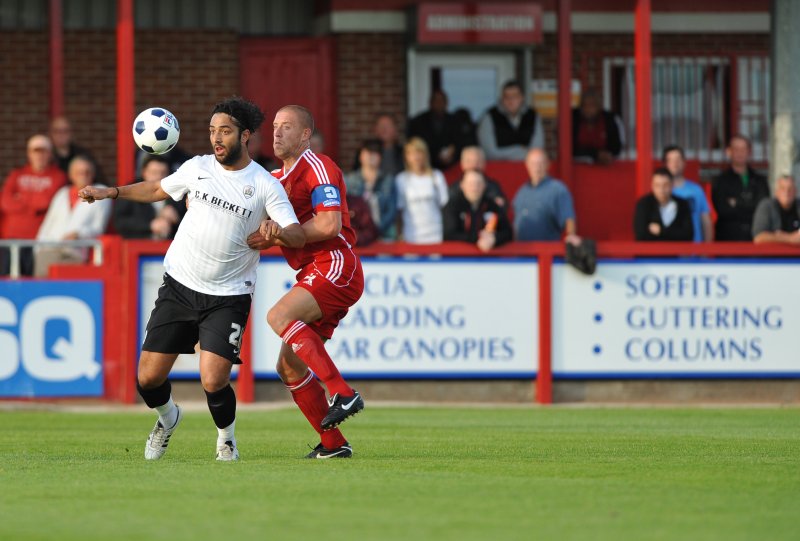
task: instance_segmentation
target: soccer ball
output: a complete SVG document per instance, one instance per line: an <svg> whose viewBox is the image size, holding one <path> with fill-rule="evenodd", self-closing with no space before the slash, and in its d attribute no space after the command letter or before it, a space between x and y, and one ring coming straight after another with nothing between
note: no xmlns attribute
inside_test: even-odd
<svg viewBox="0 0 800 541"><path fill-rule="evenodd" d="M132 132L134 140L138 147L150 154L163 154L173 149L178 141L180 133L178 120L173 114L164 108L154 107L142 111L134 120Z"/></svg>

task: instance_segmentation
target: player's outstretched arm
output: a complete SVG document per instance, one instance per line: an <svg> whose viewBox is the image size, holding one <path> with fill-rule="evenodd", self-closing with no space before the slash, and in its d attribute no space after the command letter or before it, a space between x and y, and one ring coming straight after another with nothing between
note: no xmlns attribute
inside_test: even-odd
<svg viewBox="0 0 800 541"><path fill-rule="evenodd" d="M88 203L92 203L97 200L109 199L116 199L120 198L138 202L152 202L164 200L170 196L162 189L160 181L150 181L148 182L141 182L125 186L106 188L91 186L83 187L78 193L79 197Z"/></svg>

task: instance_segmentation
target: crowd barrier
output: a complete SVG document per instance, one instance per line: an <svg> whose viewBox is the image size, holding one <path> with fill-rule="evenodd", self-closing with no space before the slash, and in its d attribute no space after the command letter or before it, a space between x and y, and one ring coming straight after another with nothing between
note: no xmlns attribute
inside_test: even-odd
<svg viewBox="0 0 800 541"><path fill-rule="evenodd" d="M327 347L344 373L352 379L521 379L531 381L539 403L551 403L553 379L706 378L800 378L800 362L795 361L800 323L800 290L793 285L800 263L800 250L794 247L728 243L711 244L599 242L597 274L586 277L564 263L562 243L511 243L485 255L469 244L445 243L438 245L376 244L359 250L367 277L367 289ZM143 329L163 272L161 264L169 242L123 241L117 237L103 237L104 265L53 266L49 279L0 282L0 340L8 354L0 364L0 398L42 398L58 396L98 396L127 403L136 401L135 373ZM274 363L279 342L263 321L269 306L292 284L294 275L275 249L263 252L254 304L242 345L244 363L236 375L239 400L252 402L256 379L275 379ZM176 364L175 377L196 377L196 364L190 356Z"/></svg>

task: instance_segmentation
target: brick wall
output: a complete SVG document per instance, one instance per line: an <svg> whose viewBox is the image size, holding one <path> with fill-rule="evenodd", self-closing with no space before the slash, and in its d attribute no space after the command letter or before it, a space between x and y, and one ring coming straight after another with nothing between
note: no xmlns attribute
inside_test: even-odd
<svg viewBox="0 0 800 541"><path fill-rule="evenodd" d="M155 105L166 107L180 119L182 132L180 145L190 153L208 153L207 123L212 105L222 98L237 93L239 86L238 35L232 32L218 32L211 35L205 32L139 31L136 35L136 111ZM115 33L106 31L67 31L64 37L65 87L65 113L72 121L75 141L94 153L111 183L116 182L116 128L115 124L116 68L116 48ZM4 32L0 45L1 101L14 106L7 114L6 128L0 135L0 176L4 179L9 170L25 163L25 142L29 135L46 130L49 118L48 34L40 32Z"/></svg>
<svg viewBox="0 0 800 541"><path fill-rule="evenodd" d="M405 117L407 97L406 72L406 42L403 34L359 34L339 34L336 41L337 53L337 72L339 91L339 150L342 170L348 170L352 165L352 159L362 139L371 136L374 117L380 113L391 113L397 118L401 134L405 129Z"/></svg>
<svg viewBox="0 0 800 541"><path fill-rule="evenodd" d="M3 30L0 42L0 101L4 106L4 127L0 132L0 183L11 169L23 165L26 161L25 147L27 138L35 133L46 131L49 115L49 58L47 34L40 32L11 32Z"/></svg>
<svg viewBox="0 0 800 541"><path fill-rule="evenodd" d="M138 31L136 52L136 110L160 104L178 115L182 129L181 146L191 153L207 152L206 125L210 109L218 99L236 93L239 87L238 35L232 32ZM343 168L347 169L361 139L370 135L373 118L379 112L390 112L399 119L401 132L405 128L406 92L406 39L404 34L360 33L336 35L339 117L339 145ZM94 152L113 183L116 169L115 147L115 35L107 31L67 31L65 35L65 112L73 121L76 140ZM48 42L46 32L4 32L0 45L0 101L11 106L0 139L0 178L25 161L25 141L29 135L46 129L49 116ZM602 64L597 54L633 54L633 36L629 34L577 34L574 38L573 74L584 79L584 85L602 86ZM769 51L769 36L765 34L745 35L670 35L654 35L653 54L676 53L692 50L714 54L720 51ZM534 72L537 78L555 78L557 66L556 35L545 34L543 44L534 51ZM547 148L555 150L555 127L553 122L546 122Z"/></svg>

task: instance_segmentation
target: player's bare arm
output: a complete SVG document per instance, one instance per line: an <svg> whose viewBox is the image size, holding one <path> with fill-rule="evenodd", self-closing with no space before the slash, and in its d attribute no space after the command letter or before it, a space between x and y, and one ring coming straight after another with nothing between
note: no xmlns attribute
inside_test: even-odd
<svg viewBox="0 0 800 541"><path fill-rule="evenodd" d="M108 199L125 199L137 202L150 203L167 199L170 196L161 188L161 181L147 181L134 184L117 187L105 188L90 186L81 189L78 194L81 199L89 203L99 200Z"/></svg>
<svg viewBox="0 0 800 541"><path fill-rule="evenodd" d="M302 248L306 242L306 237L303 228L298 224L292 224L282 228L276 221L266 219L262 221L259 230L252 233L248 236L247 242L249 247L256 250L263 250L273 246L279 246L291 248Z"/></svg>
<svg viewBox="0 0 800 541"><path fill-rule="evenodd" d="M305 222L302 226L307 243L318 242L336 237L340 233L342 226L342 220L341 211L326 211L317 213L313 218Z"/></svg>

